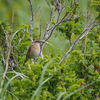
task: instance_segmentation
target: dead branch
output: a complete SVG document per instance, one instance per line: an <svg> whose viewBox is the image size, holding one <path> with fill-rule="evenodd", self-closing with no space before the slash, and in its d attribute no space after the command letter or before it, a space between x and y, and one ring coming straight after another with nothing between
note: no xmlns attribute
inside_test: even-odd
<svg viewBox="0 0 100 100"><path fill-rule="evenodd" d="M18 43L18 47L19 46L21 41L24 39L25 35L23 32L23 37L21 38L20 39ZM25 30L24 29L24 31L25 31Z"/></svg>
<svg viewBox="0 0 100 100"><path fill-rule="evenodd" d="M80 33L80 34L74 42L72 46L70 48L66 54L59 63L60 64L65 60L67 55L71 52L73 48L76 44L77 43L84 37L85 37L86 34L81 37L80 37L84 32L92 30L93 28L100 24L100 22L96 23L95 25L93 24L90 28L86 29L84 29L84 31Z"/></svg>
<svg viewBox="0 0 100 100"><path fill-rule="evenodd" d="M17 75L21 77L22 78L26 78L21 75L19 75L14 71L13 67L9 68Z"/></svg>
<svg viewBox="0 0 100 100"><path fill-rule="evenodd" d="M11 41L10 39L9 46L9 50L8 55L6 61L6 65L5 69L1 83L1 88L2 88L6 74L6 73L8 69L8 61L10 56L11 46ZM1 91L2 91L0 88L0 93L1 95Z"/></svg>
<svg viewBox="0 0 100 100"><path fill-rule="evenodd" d="M34 28L40 16L41 12L41 10L36 21L32 29Z"/></svg>
<svg viewBox="0 0 100 100"><path fill-rule="evenodd" d="M100 24L100 22L97 23L95 19L92 23L92 20L94 15L94 13L90 19L90 11L92 7L92 4L93 0L92 0L90 9L89 10L89 5L90 1L88 1L87 15L87 17L85 17L87 20L87 26L85 30L84 28L84 31L80 33L80 34L74 42L72 46L70 48L66 54L59 63L60 65L65 58L66 60L66 56L71 52L73 48L76 44L78 42L85 37L85 46L84 53L86 50L86 48L87 36L89 32L90 31L95 27ZM85 32L86 32L82 37L81 35Z"/></svg>
<svg viewBox="0 0 100 100"><path fill-rule="evenodd" d="M34 18L34 14L41 8L39 7L33 14L33 6L31 0L28 0L30 4L30 28L31 32L30 37L30 39L33 43L33 35L32 31L36 24L40 16L41 12L40 10L40 13L33 27L32 24Z"/></svg>
<svg viewBox="0 0 100 100"><path fill-rule="evenodd" d="M3 60L3 61L5 65L5 59L3 54L1 50L0 49L1 56Z"/></svg>
<svg viewBox="0 0 100 100"><path fill-rule="evenodd" d="M49 23L47 29L46 29L45 37L43 37L43 42L41 46L41 52L42 51L45 45L45 42L52 36L52 34L55 28L56 28L58 25L61 24L62 22L64 22L64 21L70 21L70 20L74 20L81 17L83 14L81 16L78 16L77 18L72 19L73 13L71 17L71 13L68 12L65 13L65 15L61 18L61 20L59 20L60 19L60 15L62 11L63 11L66 3L65 1L62 7L61 0L58 0L56 2L53 0L53 3L55 7L55 10L53 11L53 10L50 10L51 11L52 16ZM58 11L58 16L56 22L54 26L51 26L51 24L53 20L55 18L55 12ZM73 1L70 7L71 7L71 10L73 9L73 6L78 0L74 0L74 2ZM50 5L47 0L46 0L48 5L49 5L50 9L51 9ZM69 15L67 16L67 15ZM67 19L67 18L69 18ZM50 30L52 30L50 31ZM59 6L59 7L58 7ZM84 13L85 14L85 13ZM51 26L51 27L50 27ZM49 32L50 32L50 33Z"/></svg>
<svg viewBox="0 0 100 100"><path fill-rule="evenodd" d="M1 26L5 34L6 42L5 44L9 47L8 41L8 37L6 31L5 31L3 26Z"/></svg>

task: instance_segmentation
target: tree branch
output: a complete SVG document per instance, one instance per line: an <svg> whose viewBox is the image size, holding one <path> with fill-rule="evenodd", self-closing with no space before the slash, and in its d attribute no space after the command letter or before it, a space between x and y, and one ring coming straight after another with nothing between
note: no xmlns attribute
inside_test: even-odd
<svg viewBox="0 0 100 100"><path fill-rule="evenodd" d="M66 54L59 63L60 65L63 61L64 60L65 60L67 55L71 52L73 48L76 44L77 43L84 37L86 36L84 35L80 38L81 35L86 31L89 31L95 27L100 24L100 22L96 23L98 24L93 25L88 29L86 29L82 32L81 33L74 42L72 46L70 48ZM88 33L89 33L90 32L88 32Z"/></svg>
<svg viewBox="0 0 100 100"><path fill-rule="evenodd" d="M33 18L35 13L41 8L39 7L33 14L33 9L32 5L33 7L31 0L28 0L30 4L30 28L31 30L30 39L33 43L33 35L32 31L35 26L40 15L39 13L39 15L34 25L33 27L32 24L34 18Z"/></svg>

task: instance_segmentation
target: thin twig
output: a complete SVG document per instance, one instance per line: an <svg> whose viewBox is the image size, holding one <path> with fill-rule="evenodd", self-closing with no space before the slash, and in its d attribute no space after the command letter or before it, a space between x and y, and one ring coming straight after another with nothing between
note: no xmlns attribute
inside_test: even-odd
<svg viewBox="0 0 100 100"><path fill-rule="evenodd" d="M50 9L50 10L52 14L52 9L48 1L49 0L46 0L47 3Z"/></svg>
<svg viewBox="0 0 100 100"><path fill-rule="evenodd" d="M6 64L5 61L4 56L1 50L0 49L1 56L3 60L4 64Z"/></svg>
<svg viewBox="0 0 100 100"><path fill-rule="evenodd" d="M53 10L50 5L48 1L49 0L46 0L47 3L50 9L50 21L53 13Z"/></svg>
<svg viewBox="0 0 100 100"><path fill-rule="evenodd" d="M56 0L53 0L53 3L55 7L55 11L58 10L59 12L58 4L59 3L54 1Z"/></svg>
<svg viewBox="0 0 100 100"><path fill-rule="evenodd" d="M15 54L14 56L13 52L10 53L13 55L13 59L16 64L17 67L20 72L22 72L18 65L17 61L15 59Z"/></svg>
<svg viewBox="0 0 100 100"><path fill-rule="evenodd" d="M44 35L43 40L45 40L47 31L47 23L46 26Z"/></svg>
<svg viewBox="0 0 100 100"><path fill-rule="evenodd" d="M40 8L40 7L32 14L34 15Z"/></svg>
<svg viewBox="0 0 100 100"><path fill-rule="evenodd" d="M65 9L67 0L66 0L63 5L61 11L63 11Z"/></svg>
<svg viewBox="0 0 100 100"><path fill-rule="evenodd" d="M54 10L53 15L48 25L47 29L48 33L50 31L48 30L52 22L55 17L55 14L56 10L55 12Z"/></svg>
<svg viewBox="0 0 100 100"><path fill-rule="evenodd" d="M13 67L11 67L11 69L17 76L18 74L13 70ZM26 78L21 75L19 75L21 78Z"/></svg>
<svg viewBox="0 0 100 100"><path fill-rule="evenodd" d="M39 41L41 37L41 24L40 26L40 30Z"/></svg>
<svg viewBox="0 0 100 100"><path fill-rule="evenodd" d="M41 10L36 21L32 29L34 28L40 16L41 12Z"/></svg>
<svg viewBox="0 0 100 100"><path fill-rule="evenodd" d="M21 37L18 43L18 47L19 46L21 41L24 39L25 35L24 33L22 39Z"/></svg>
<svg viewBox="0 0 100 100"><path fill-rule="evenodd" d="M6 31L5 31L3 26L1 26L5 34L6 42L7 46L9 47L8 41L8 37Z"/></svg>
<svg viewBox="0 0 100 100"><path fill-rule="evenodd" d="M75 0L74 1L70 7L70 8L77 2L79 1L77 0L75 2Z"/></svg>

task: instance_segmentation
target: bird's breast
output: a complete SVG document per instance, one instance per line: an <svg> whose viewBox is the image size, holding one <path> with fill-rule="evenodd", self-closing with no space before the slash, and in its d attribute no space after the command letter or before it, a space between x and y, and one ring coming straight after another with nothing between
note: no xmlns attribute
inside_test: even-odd
<svg viewBox="0 0 100 100"><path fill-rule="evenodd" d="M30 53L30 57L34 58L33 59L39 55L40 51L40 45L32 45Z"/></svg>

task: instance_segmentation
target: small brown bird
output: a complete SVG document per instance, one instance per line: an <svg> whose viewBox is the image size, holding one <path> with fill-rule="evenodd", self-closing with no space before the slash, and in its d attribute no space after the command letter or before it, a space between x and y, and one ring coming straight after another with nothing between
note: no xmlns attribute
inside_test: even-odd
<svg viewBox="0 0 100 100"><path fill-rule="evenodd" d="M35 60L36 60L36 57L38 57L40 52L40 45L41 41L37 39L36 40L35 39L29 47L27 52L25 61L23 65L28 61L28 59L34 58L32 59Z"/></svg>

